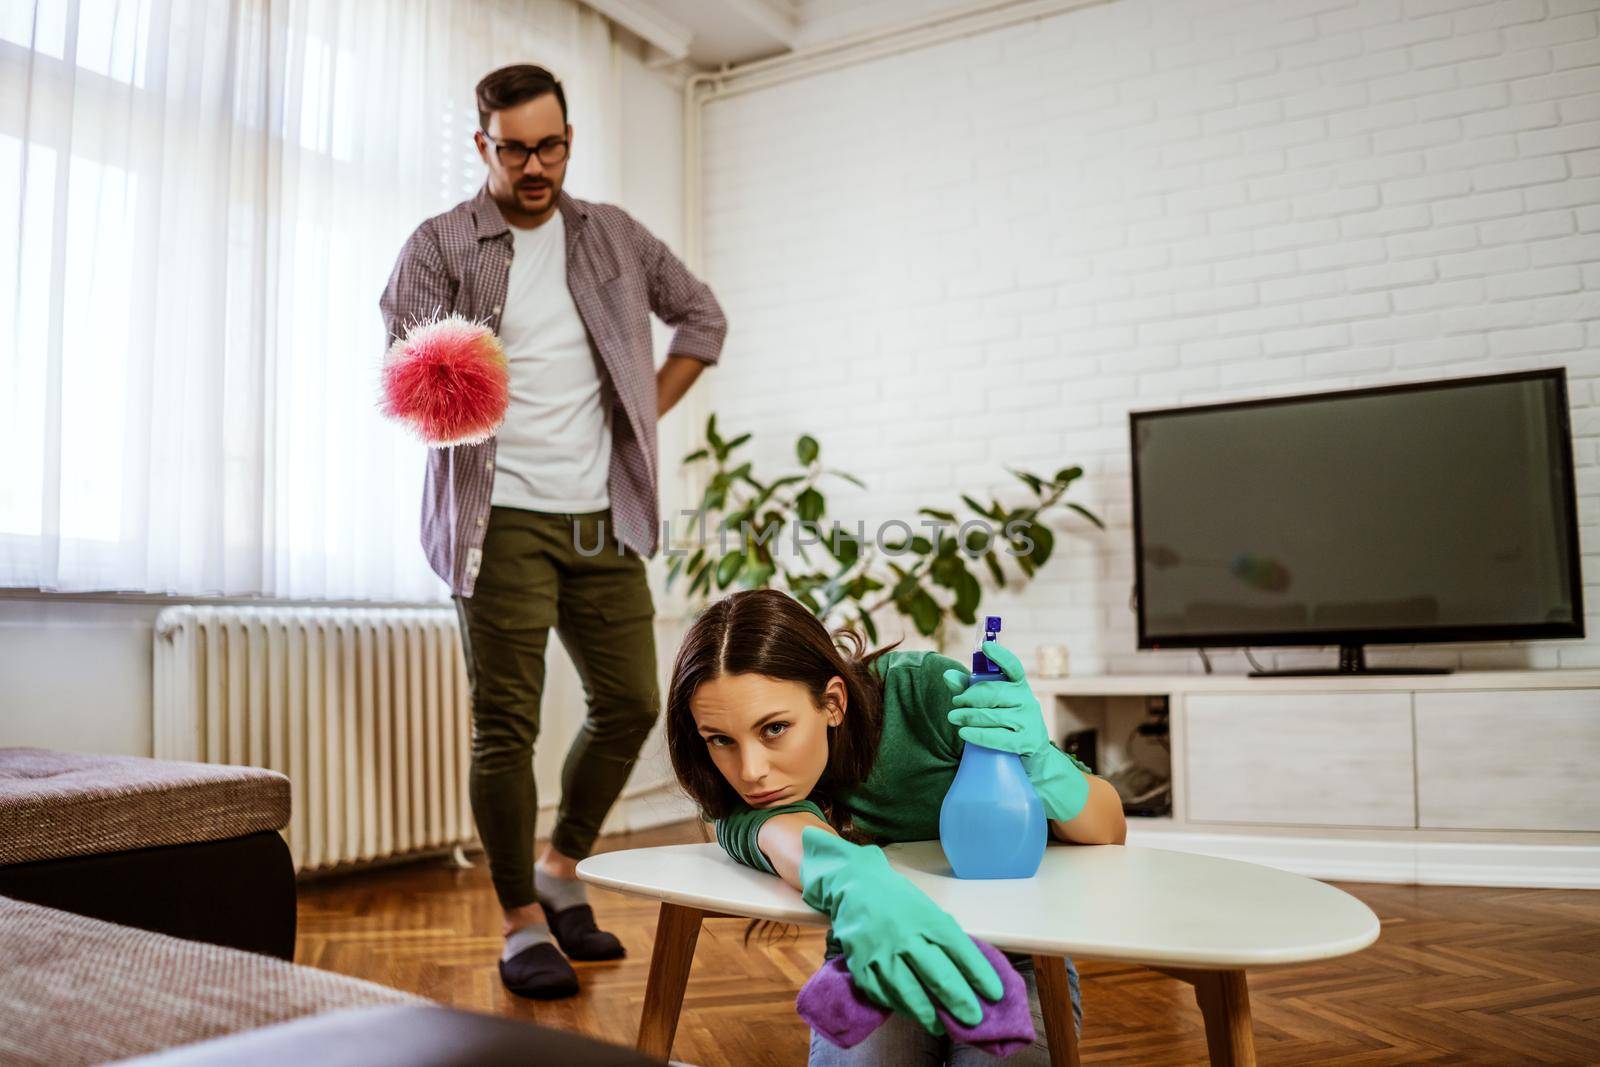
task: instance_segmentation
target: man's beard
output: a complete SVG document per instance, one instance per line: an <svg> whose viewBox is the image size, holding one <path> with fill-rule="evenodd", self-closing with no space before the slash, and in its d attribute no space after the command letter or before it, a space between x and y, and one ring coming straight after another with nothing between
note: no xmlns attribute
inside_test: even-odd
<svg viewBox="0 0 1600 1067"><path fill-rule="evenodd" d="M546 181L532 184L520 182L514 187L516 194L520 200L523 196L538 196L543 193L553 197L558 191L553 183Z"/></svg>

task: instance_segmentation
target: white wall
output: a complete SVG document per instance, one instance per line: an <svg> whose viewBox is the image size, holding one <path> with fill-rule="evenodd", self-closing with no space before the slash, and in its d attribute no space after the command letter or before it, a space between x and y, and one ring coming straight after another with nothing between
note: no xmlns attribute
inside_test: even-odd
<svg viewBox="0 0 1600 1067"><path fill-rule="evenodd" d="M681 81L645 65L644 46L629 37L618 46L624 120L622 134L623 180L619 204L636 217L681 257L685 253L683 92ZM697 445L700 420L695 414L696 406L686 400L658 423L658 445L661 467L660 490L663 515L683 505L690 488L682 477L678 459ZM656 320L655 324L657 363L664 359L672 331ZM704 388L714 375L714 370L698 381L696 389Z"/></svg>
<svg viewBox="0 0 1600 1067"><path fill-rule="evenodd" d="M711 399L729 429L756 429L766 467L784 461L796 432L815 432L830 457L872 487L837 493L832 512L851 519L914 518L917 505L960 506L956 492L1006 486L1005 465L1050 472L1075 461L1087 468L1079 499L1110 521L1111 531L1057 539L1057 557L1025 593L986 599L1024 650L1039 642L1068 642L1074 671L1199 670L1193 652L1135 652L1126 416L1129 409L1556 365L1570 374L1588 606L1588 641L1373 651L1374 662L1453 662L1465 666L1600 666L1600 0L1121 0L714 101L704 115L706 271L730 311L731 341ZM1327 652L1297 650L1257 656L1283 665L1330 662Z"/></svg>
<svg viewBox="0 0 1600 1067"><path fill-rule="evenodd" d="M144 756L152 755L152 647L154 618L164 605L146 598L92 600L0 594L0 746L26 745ZM623 114L621 203L672 246L681 248L683 225L682 196L682 104L678 84L644 65L638 43L624 40L616 50ZM558 642L552 642L551 703L537 765L546 800L555 801L564 746L582 715L577 678ZM629 792L665 779L668 770L654 737ZM663 435L688 433L662 426Z"/></svg>
<svg viewBox="0 0 1600 1067"><path fill-rule="evenodd" d="M161 606L135 600L120 603L9 597L0 598L0 747L34 746L129 755L152 754L151 685L153 621Z"/></svg>

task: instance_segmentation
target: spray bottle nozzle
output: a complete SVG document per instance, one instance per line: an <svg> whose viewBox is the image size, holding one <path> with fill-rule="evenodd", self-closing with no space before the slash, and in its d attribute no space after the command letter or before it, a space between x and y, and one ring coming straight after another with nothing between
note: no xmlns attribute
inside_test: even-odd
<svg viewBox="0 0 1600 1067"><path fill-rule="evenodd" d="M972 656L972 674L977 675L991 674L996 675L1003 674L1003 670L983 653L984 642L997 640L1001 629L1002 621L1000 616L985 616L983 630Z"/></svg>

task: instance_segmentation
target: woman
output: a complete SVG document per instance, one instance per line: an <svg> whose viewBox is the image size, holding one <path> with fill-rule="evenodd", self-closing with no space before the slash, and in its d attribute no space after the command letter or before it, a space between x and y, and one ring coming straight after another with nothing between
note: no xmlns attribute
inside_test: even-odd
<svg viewBox="0 0 1600 1067"><path fill-rule="evenodd" d="M1044 805L1054 838L1079 844L1122 843L1126 825L1115 789L1051 745L1042 713L1013 654L991 641L983 647L1008 679L968 687L968 670L956 661L929 651L866 650L860 637L847 629L834 636L801 604L775 589L732 594L709 607L690 627L677 656L667 702L667 738L676 776L717 830L718 841L734 860L783 879L831 919L827 958L842 953L858 988L896 1013L864 1042L846 1052L812 1032L810 1067L936 1062L964 1066L996 1061L978 1048L952 1043L935 1015L935 999L960 1022L973 1026L1001 991L999 977L952 918L889 866L876 844L937 838L940 807L967 741L1018 753ZM1007 1063L1048 1062L1030 958L1011 956L1028 987L1041 1041ZM1074 1012L1081 1018L1076 971L1068 962Z"/></svg>

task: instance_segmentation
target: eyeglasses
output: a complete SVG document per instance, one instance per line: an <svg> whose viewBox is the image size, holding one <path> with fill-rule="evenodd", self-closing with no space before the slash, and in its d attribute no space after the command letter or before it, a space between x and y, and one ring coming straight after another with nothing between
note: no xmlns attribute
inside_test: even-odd
<svg viewBox="0 0 1600 1067"><path fill-rule="evenodd" d="M533 147L514 141L500 142L481 130L487 142L494 147L498 159L505 166L515 168L524 166L532 155L536 154L542 165L551 166L559 163L566 159L568 151L568 140L556 137L546 138Z"/></svg>

